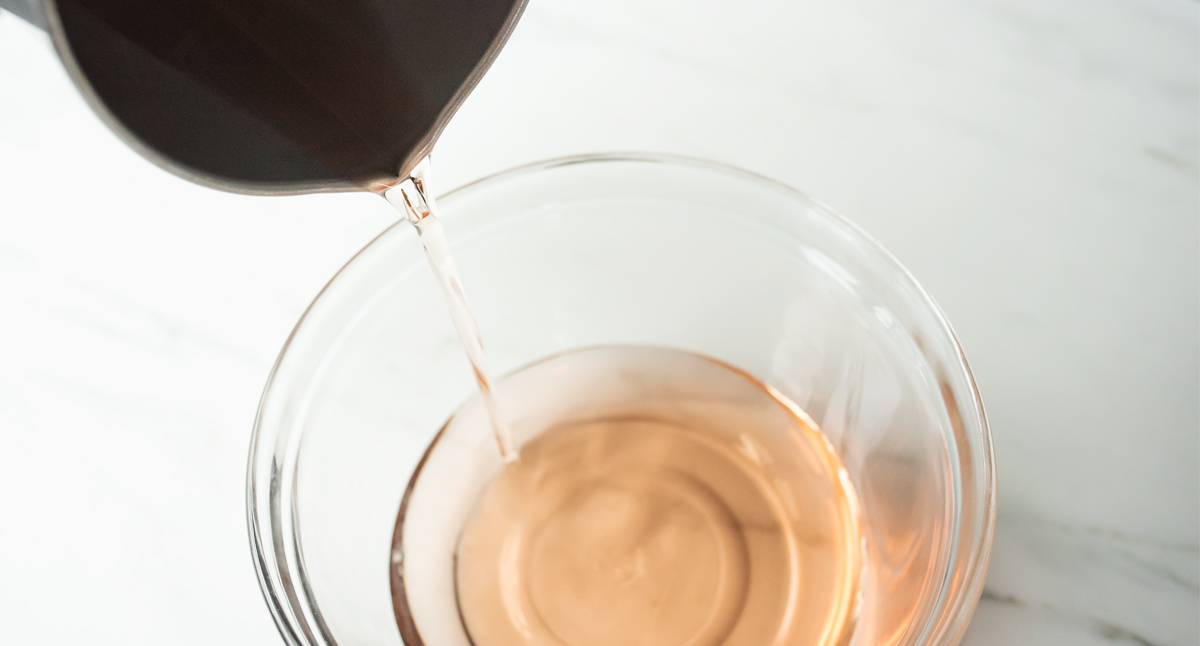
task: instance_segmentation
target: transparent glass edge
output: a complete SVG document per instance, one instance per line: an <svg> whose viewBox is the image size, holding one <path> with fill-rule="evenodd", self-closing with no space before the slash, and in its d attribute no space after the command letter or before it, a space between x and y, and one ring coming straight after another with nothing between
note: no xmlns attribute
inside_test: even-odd
<svg viewBox="0 0 1200 646"><path fill-rule="evenodd" d="M700 158L644 152L617 152L576 155L537 161L493 173L446 192L438 199L451 202L501 180L511 180L562 167L588 163L647 163L686 166L749 180L796 196L815 207L872 249L915 291L934 315L939 328L951 340L971 394L972 419L977 427L980 447L965 447L973 453L978 449L982 472L980 480L979 509L984 512L978 525L967 530L980 540L964 541L972 548L963 560L967 570L964 584L953 590L942 589L939 594L951 593L926 625L927 644L957 645L970 620L982 589L990 556L995 520L995 469L992 439L982 399L960 344L942 310L912 274L887 248L849 219L804 192L760 174ZM326 296L360 258L379 250L381 241L393 234L401 219L389 225L346 262L314 298L293 329L278 356L262 393L250 444L247 479L247 518L253 561L265 599L283 639L291 646L301 646L297 628L306 634L292 604L284 602L279 593L287 587L280 566L289 562L298 562L299 555L283 554L262 534L263 527L288 530L277 526L272 512L280 510L273 499L273 486L264 492L261 481L271 482L278 470L275 450L264 450L265 445L277 445L281 438L290 446L292 429L276 426L282 433L265 430L274 413L281 384L290 380L288 353L308 342L307 330L329 305ZM966 529L959 514L954 530L957 534ZM957 496L967 493L956 489ZM283 597L295 596L284 592Z"/></svg>

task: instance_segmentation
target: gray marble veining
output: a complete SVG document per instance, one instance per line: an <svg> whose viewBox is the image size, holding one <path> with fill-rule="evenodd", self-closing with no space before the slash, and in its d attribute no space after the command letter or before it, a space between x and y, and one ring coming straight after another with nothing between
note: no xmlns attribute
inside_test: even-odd
<svg viewBox="0 0 1200 646"><path fill-rule="evenodd" d="M564 154L617 149L655 150L712 158L758 171L811 193L862 225L904 261L945 309L970 359L990 414L998 462L1000 511L990 575L964 646L1194 645L1200 637L1200 271L1200 4L1190 0L950 0L726 3L533 1L506 50L445 133L437 151L438 176L447 188L518 163ZM10 16L0 14L0 402L0 514L0 598L2 643L278 644L248 559L243 504L245 453L258 396L279 348L312 297L345 260L396 216L381 199L351 195L264 199L224 194L189 185L144 162L106 131L73 89L43 36Z"/></svg>

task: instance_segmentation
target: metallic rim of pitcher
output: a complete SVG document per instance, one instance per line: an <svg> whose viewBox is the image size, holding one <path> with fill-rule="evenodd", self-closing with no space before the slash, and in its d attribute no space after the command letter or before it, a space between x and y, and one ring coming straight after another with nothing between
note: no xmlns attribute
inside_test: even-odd
<svg viewBox="0 0 1200 646"><path fill-rule="evenodd" d="M946 597L951 572L949 567L917 642L911 628L898 644L951 646L958 643L966 629L982 591L990 557L996 514L996 483L993 445L985 409L975 380L960 343L944 313L921 284L890 251L859 226L824 203L799 190L764 175L709 160L679 155L637 152L578 154L533 162L493 173L458 187L439 197L442 201L502 178L522 176L570 165L610 162L656 163L704 169L748 179L782 189L818 207L823 216L832 218L865 240L888 264L914 287L920 299L934 315L941 330L952 343L969 387L979 428L979 449L983 470L978 486L983 500L977 540L971 544L965 561L971 566L953 598ZM251 439L247 472L247 519L253 560L261 591L283 639L291 646L334 645L337 641L323 637L329 634L304 575L300 575L305 601L298 598L290 577L279 571L280 555L301 574L304 570L298 536L292 535L291 550L286 549L279 531L271 532L272 540L263 541L263 522L290 535L275 499L281 491L278 464L272 458L263 474L258 473L259 447L263 439L262 417L283 361L303 325L327 291L354 262L395 227L405 225L402 218L386 228L351 257L321 289L298 320L277 356L259 403ZM266 508L260 509L256 502L261 474L270 486ZM325 633L319 640L295 614L297 608ZM299 446L289 437L287 454L294 456ZM957 537L963 533L960 517L952 532ZM303 642L296 631L303 632L309 639Z"/></svg>

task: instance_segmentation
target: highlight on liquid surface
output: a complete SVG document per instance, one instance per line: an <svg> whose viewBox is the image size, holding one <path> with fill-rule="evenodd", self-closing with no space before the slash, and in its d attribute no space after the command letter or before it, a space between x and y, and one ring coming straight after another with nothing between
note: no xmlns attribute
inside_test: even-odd
<svg viewBox="0 0 1200 646"><path fill-rule="evenodd" d="M497 465L478 487L445 487L457 461L463 478L486 469L470 469L470 451L495 450L493 443L463 439L486 436L485 415L456 415L430 449L405 498L396 533L392 599L406 643L447 643L426 598L413 604L432 578L416 564L422 547L405 543L440 515L418 510L440 494L443 516L460 523L454 531L453 594L463 632L474 646L543 645L748 646L845 644L854 625L861 560L857 498L837 457L809 418L778 393L732 367L701 356L666 348L622 346L577 350L533 364L501 380L499 388L520 446L519 461ZM454 497L472 497L456 515Z"/></svg>

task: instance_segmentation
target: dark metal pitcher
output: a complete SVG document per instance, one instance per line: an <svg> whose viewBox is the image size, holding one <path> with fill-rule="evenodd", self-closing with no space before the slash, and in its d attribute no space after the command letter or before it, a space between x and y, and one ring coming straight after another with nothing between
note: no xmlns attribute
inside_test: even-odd
<svg viewBox="0 0 1200 646"><path fill-rule="evenodd" d="M127 142L157 164L194 182L237 192L269 194L346 190L396 182L428 154L442 129L496 57L524 8L525 0L0 0L0 5L46 30L75 82L96 111Z"/></svg>

